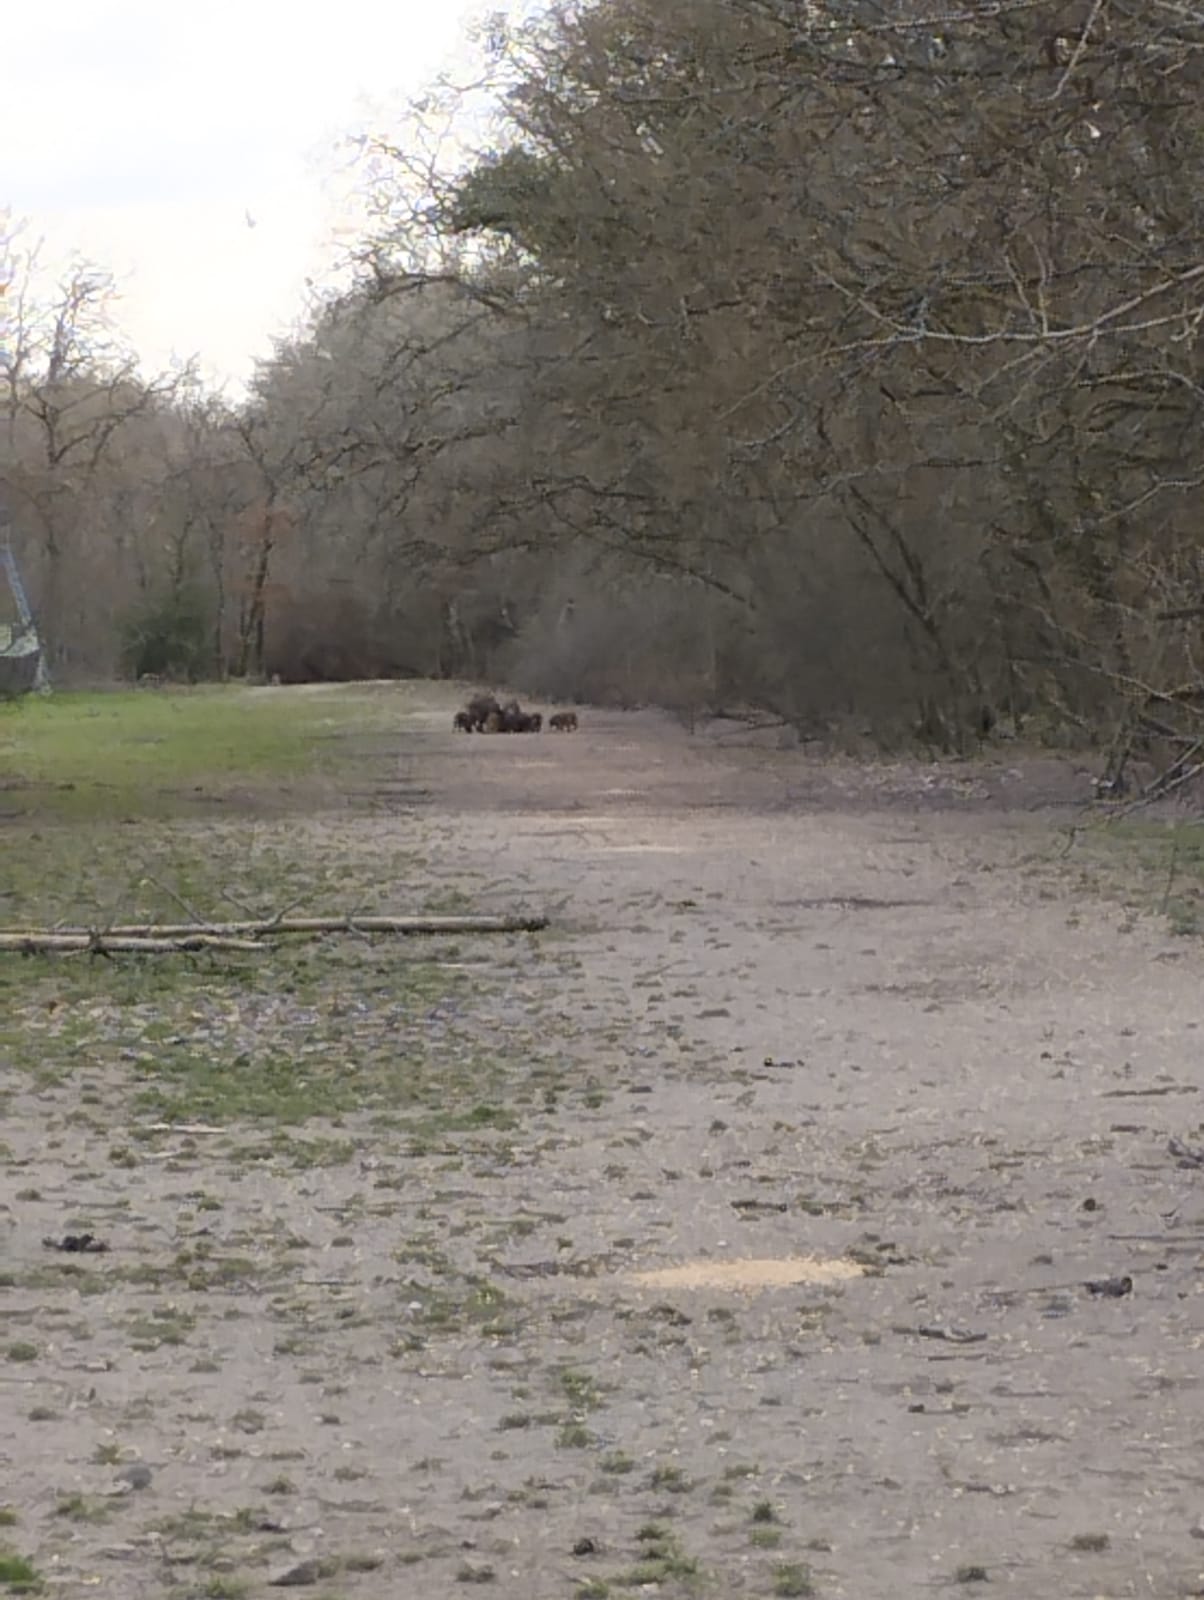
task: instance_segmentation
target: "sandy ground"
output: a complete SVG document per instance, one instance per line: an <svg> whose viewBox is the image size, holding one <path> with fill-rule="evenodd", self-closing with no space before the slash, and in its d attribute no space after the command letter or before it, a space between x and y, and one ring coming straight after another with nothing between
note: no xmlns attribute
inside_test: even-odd
<svg viewBox="0 0 1204 1600"><path fill-rule="evenodd" d="M353 1160L309 1168L248 1157L234 1135L166 1135L134 1171L103 1160L112 1141L90 1125L66 1140L62 1095L15 1093L2 1131L21 1161L3 1179L4 1341L32 1340L40 1357L0 1368L2 1489L39 1567L60 1589L126 1597L252 1595L283 1579L327 1598L459 1595L475 1583L526 1600L646 1592L874 1600L989 1582L1032 1600L1204 1594L1204 1170L1178 1163L1167 1141L1203 1142L1200 948L1110 903L1083 902L1050 867L1052 825L1088 783L1065 765L857 769L735 737L692 740L659 716L583 714L578 736L462 738L435 693L348 811L288 826L299 851L335 834L361 852L421 851L423 882L397 885L399 910L419 887L461 888L480 909L550 909L555 927L526 946L493 950L473 1027L558 1069L557 1085L505 1141L484 1131L416 1154L364 1123ZM78 1257L95 1293L47 1278L42 1238L84 1220L113 1245L110 1257ZM197 1287L152 1272L202 1241L242 1265ZM135 1283L106 1295L103 1274L118 1260L147 1264L144 1306ZM130 1346L135 1305L177 1335ZM1086 1282L1128 1276L1131 1293L1091 1293ZM133 1462L151 1467L149 1484L118 1479Z"/></svg>

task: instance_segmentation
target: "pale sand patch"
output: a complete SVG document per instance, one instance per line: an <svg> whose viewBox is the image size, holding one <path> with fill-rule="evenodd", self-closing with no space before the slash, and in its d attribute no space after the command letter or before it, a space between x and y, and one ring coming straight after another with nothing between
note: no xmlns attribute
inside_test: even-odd
<svg viewBox="0 0 1204 1600"><path fill-rule="evenodd" d="M793 1257L789 1258L743 1258L729 1261L699 1260L672 1267L628 1274L627 1281L639 1286L660 1289L686 1288L761 1289L803 1284L821 1284L845 1281L863 1275L863 1268L855 1262L838 1258Z"/></svg>

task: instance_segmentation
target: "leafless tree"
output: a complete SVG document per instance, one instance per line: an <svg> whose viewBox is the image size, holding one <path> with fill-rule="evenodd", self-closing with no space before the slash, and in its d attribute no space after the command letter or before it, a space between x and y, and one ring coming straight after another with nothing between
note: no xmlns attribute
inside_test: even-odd
<svg viewBox="0 0 1204 1600"><path fill-rule="evenodd" d="M98 321L106 289L87 271L70 280L52 314L21 312L6 469L26 484L45 592L86 483L99 514L75 545L111 556L126 597L191 594L205 607L215 670L502 672L558 693L772 708L809 730L848 721L884 739L962 748L1000 728L1108 742L1118 763L1146 737L1189 748L1204 704L1199 665L1204 598L1201 326L1204 321L1204 22L1190 7L1121 0L1005 0L953 8L854 0L835 8L777 0L605 0L482 31L480 72L430 88L406 123L363 146L376 217L354 290L328 302L262 366L248 403L234 409L138 387Z"/></svg>
<svg viewBox="0 0 1204 1600"><path fill-rule="evenodd" d="M19 263L22 273L10 310L5 371L8 422L5 470L15 524L25 532L26 554L49 647L57 663L70 665L72 657L97 630L88 606L113 586L106 578L131 537L125 515L129 508L127 495L110 496L106 482L122 435L129 435L135 424L151 425L170 410L181 376L147 381L113 330L110 311L114 291L109 277L85 263L76 264L62 281L57 298L45 307L35 301L29 278L36 261L32 251Z"/></svg>
<svg viewBox="0 0 1204 1600"><path fill-rule="evenodd" d="M404 261L414 261L415 194L439 237L482 242L461 273L481 285L504 270L526 317L530 353L522 402L538 465L508 486L508 509L549 540L567 535L710 591L726 609L744 689L810 711L817 700L911 718L939 742L963 742L1003 711L1082 721L1170 691L1189 667L1185 644L1151 621L1199 597L1198 331L1204 309L1200 202L1181 174L1204 138L1199 90L1204 25L1189 9L1041 0L936 13L919 4L811 9L773 0L618 1L581 11L560 7L510 36L492 68L505 84L505 136L455 177L415 174L412 148L398 182Z"/></svg>

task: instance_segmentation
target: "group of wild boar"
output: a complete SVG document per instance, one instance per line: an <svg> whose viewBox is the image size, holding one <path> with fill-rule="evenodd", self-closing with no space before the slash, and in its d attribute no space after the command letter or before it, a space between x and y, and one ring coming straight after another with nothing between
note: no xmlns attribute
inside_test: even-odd
<svg viewBox="0 0 1204 1600"><path fill-rule="evenodd" d="M501 705L491 693L477 695L470 699L464 708L456 713L453 722L454 730L469 733L510 733L541 732L543 725L542 714L525 712L515 698ZM560 732L572 732L578 729L578 718L574 711L554 713L549 719L549 729Z"/></svg>

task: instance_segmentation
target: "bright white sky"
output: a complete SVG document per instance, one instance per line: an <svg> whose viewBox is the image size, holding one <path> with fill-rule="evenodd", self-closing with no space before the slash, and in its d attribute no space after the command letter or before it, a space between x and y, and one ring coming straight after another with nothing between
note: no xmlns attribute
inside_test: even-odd
<svg viewBox="0 0 1204 1600"><path fill-rule="evenodd" d="M255 356L268 354L270 336L293 327L304 305L307 278L320 280L360 229L342 137L360 130L394 131L403 102L442 69L455 65L468 21L487 7L475 0L155 0L1 0L0 47L4 76L0 99L0 203L46 240L46 265L55 275L73 249L116 274L123 292L116 319L149 370L197 353L210 382L245 380ZM508 11L506 0L492 0L488 9Z"/></svg>

